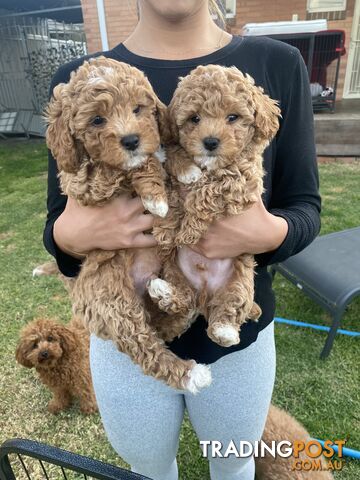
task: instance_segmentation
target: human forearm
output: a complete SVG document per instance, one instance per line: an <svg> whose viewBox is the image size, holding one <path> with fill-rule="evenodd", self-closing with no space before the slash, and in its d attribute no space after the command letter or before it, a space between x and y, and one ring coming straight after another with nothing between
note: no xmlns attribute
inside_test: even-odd
<svg viewBox="0 0 360 480"><path fill-rule="evenodd" d="M66 254L80 260L86 256L84 249L84 253L74 251L76 250L74 245L79 244L71 233L75 233L71 229L71 225L66 219L65 214L61 214L58 218L54 223L53 230L53 237L54 241L59 249ZM86 249L86 244L82 243L82 248Z"/></svg>
<svg viewBox="0 0 360 480"><path fill-rule="evenodd" d="M81 260L70 255L66 253L56 244L53 233L54 223L56 219L52 218L47 221L44 231L43 236L43 242L46 249L55 259L57 263L58 267L62 274L68 277L74 277L78 274L81 264Z"/></svg>
<svg viewBox="0 0 360 480"><path fill-rule="evenodd" d="M127 248L137 248L155 246L156 242L152 235L142 233L152 228L153 224L153 216L142 213L144 208L140 199L123 196L115 199L104 207L83 207L71 198L67 200L64 210L59 215L59 210L50 212L44 232L44 243L46 248L55 258L62 273L67 276L77 276L82 258L90 251L95 249L112 250Z"/></svg>
<svg viewBox="0 0 360 480"><path fill-rule="evenodd" d="M280 209L271 209L272 214L284 219L288 225L288 232L282 244L276 249L256 256L257 263L261 266L267 265L283 261L293 255L297 254L305 248L315 239L319 232L321 227L320 214L319 210L313 205L306 203L298 203L286 208Z"/></svg>
<svg viewBox="0 0 360 480"><path fill-rule="evenodd" d="M211 225L206 234L193 249L209 258L221 258L236 257L244 253L256 254L273 251L282 244L287 235L288 229L288 223L284 218L274 215L267 211L263 205L262 201L258 201L254 206L247 210L242 214L229 217L218 220Z"/></svg>
<svg viewBox="0 0 360 480"><path fill-rule="evenodd" d="M152 228L154 219L151 215L145 215L143 204L139 197L133 198L127 195L123 195L114 199L102 207L82 206L76 200L68 198L65 209L54 223L54 238L58 246L65 252L78 257L82 257L90 251L95 249L110 250L129 248L144 248L153 246L157 244L152 236L142 233Z"/></svg>

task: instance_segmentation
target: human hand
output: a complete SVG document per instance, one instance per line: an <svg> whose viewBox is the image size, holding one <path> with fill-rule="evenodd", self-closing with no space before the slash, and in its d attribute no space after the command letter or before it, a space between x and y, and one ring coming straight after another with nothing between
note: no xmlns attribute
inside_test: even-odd
<svg viewBox="0 0 360 480"><path fill-rule="evenodd" d="M287 222L284 218L273 215L267 211L261 199L242 214L220 219L211 224L205 236L201 238L199 242L190 248L210 259L219 258L233 258L245 253L252 254L258 254L274 250L279 247L286 237L288 230L288 226Z"/></svg>
<svg viewBox="0 0 360 480"><path fill-rule="evenodd" d="M129 248L143 248L155 246L157 242L152 235L142 233L153 227L154 217L149 214L144 214L144 207L140 197L132 198L128 195L123 195L114 199L103 206L82 206L75 200L69 197L65 208L54 224L54 239L59 248L66 253L76 257L81 258L88 252L95 249L110 250Z"/></svg>

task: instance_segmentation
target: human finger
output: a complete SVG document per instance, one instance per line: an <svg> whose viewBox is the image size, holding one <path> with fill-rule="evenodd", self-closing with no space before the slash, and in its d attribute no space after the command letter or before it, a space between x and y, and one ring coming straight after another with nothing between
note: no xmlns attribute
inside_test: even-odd
<svg viewBox="0 0 360 480"><path fill-rule="evenodd" d="M136 220L136 232L143 232L145 231L153 228L155 219L153 215L149 214L144 214L139 216Z"/></svg>
<svg viewBox="0 0 360 480"><path fill-rule="evenodd" d="M144 212L145 210L145 208L141 199L139 196L137 196L135 197L130 199L128 202L129 209L135 213L139 212Z"/></svg>
<svg viewBox="0 0 360 480"><path fill-rule="evenodd" d="M157 245L157 242L154 236L150 234L142 234L140 233L134 238L133 245L134 248L144 248L153 247Z"/></svg>

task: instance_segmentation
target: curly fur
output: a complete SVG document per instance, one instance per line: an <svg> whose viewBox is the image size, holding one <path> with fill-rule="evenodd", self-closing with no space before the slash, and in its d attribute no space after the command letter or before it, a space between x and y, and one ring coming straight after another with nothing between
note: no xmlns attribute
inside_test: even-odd
<svg viewBox="0 0 360 480"><path fill-rule="evenodd" d="M144 74L137 69L126 64L101 57L86 62L72 75L69 83L57 86L47 111L48 127L46 136L48 145L57 160L61 186L64 193L84 205L103 205L111 199L126 192L139 195L143 202L145 209L158 216L166 216L167 200L164 181L165 175L156 153L160 146L160 134L165 140L168 136L167 114L165 106L159 101ZM87 255L72 291L74 315L81 317L90 331L103 338L112 339L121 351L127 353L135 363L139 364L144 372L177 388L186 388L196 391L191 378L195 362L181 360L168 349L156 331L150 315L151 306L147 292L148 281L159 274L161 266L156 248L141 250L132 248L115 251L92 251ZM131 151L122 145L123 138L130 135L138 135L139 145ZM208 370L203 367L204 376L208 379Z"/></svg>
<svg viewBox="0 0 360 480"><path fill-rule="evenodd" d="M87 414L96 412L97 408L91 380L89 361L89 335L85 329L81 328L79 321L75 319L67 326L50 319L38 319L25 326L20 333L20 338L16 351L16 361L27 368L35 368L43 384L51 390L53 397L48 406L48 410L54 414L68 407L74 398L79 399L81 411Z"/></svg>
<svg viewBox="0 0 360 480"><path fill-rule="evenodd" d="M156 236L167 251L168 256L164 270L164 279L177 287L165 300L160 296L153 296L161 308L174 315L169 340L176 332L178 336L187 329L195 317L194 312L202 312L208 319L208 336L223 347L240 343L239 332L241 325L249 319L257 320L262 311L254 302L254 259L252 255L244 254L233 260L210 260L194 252L186 246L196 244L205 233L212 222L222 217L240 214L252 206L260 197L263 190L262 153L276 133L279 125L278 119L280 112L276 102L265 95L262 88L255 86L254 81L249 75L244 75L235 67L228 68L214 65L198 67L180 81L169 107L170 129L176 144L168 148L166 167L171 176L175 196L170 214L163 223L161 231L155 229ZM182 249L177 252L172 249L171 241L161 237L167 229L175 231L174 243ZM218 146L212 151L206 150L204 142L208 137L218 139ZM162 325L165 332L168 326Z"/></svg>
<svg viewBox="0 0 360 480"><path fill-rule="evenodd" d="M333 475L327 471L298 471L292 469L294 457L284 458L278 456L274 458L268 454L263 458L256 458L256 478L260 480L329 480L333 479ZM306 442L310 440L310 435L300 423L290 415L283 410L271 404L269 411L262 439L266 443L270 445L272 441L280 442L286 440L292 443L295 441L301 441ZM310 460L307 456L305 452L300 452L299 461ZM322 464L326 466L326 461L324 457L320 457Z"/></svg>

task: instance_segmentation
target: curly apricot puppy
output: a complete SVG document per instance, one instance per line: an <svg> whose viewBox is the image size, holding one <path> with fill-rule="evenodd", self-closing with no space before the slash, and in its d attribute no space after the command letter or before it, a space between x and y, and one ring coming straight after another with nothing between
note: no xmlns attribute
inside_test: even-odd
<svg viewBox="0 0 360 480"><path fill-rule="evenodd" d="M102 205L117 196L126 193L139 195L146 210L159 217L165 217L168 210L167 196L164 183L165 173L157 156L160 146L160 134L167 136L166 108L156 96L149 82L141 71L124 63L102 57L98 57L84 63L72 76L68 84L60 84L55 88L47 112L47 143L58 163L60 181L63 192L84 205ZM83 318L90 331L103 338L113 340L121 352L128 354L134 362L140 365L144 373L159 379L176 388L197 392L199 388L208 385L211 379L208 367L180 359L168 349L152 324L146 305L151 300L147 292L148 280L159 275L161 264L155 248L108 251L96 250L88 253L72 291L74 315Z"/></svg>
<svg viewBox="0 0 360 480"><path fill-rule="evenodd" d="M262 153L278 130L280 110L276 102L265 95L262 88L256 87L252 78L241 73L237 68L209 65L198 67L180 81L169 107L171 128L176 145L168 149L166 166L173 179L173 189L179 193L178 206L173 209L171 220L174 224L174 215L178 220L179 228L175 242L179 249L169 254L169 262L164 268L164 280L156 279L151 282L150 294L163 310L175 315L169 336L179 335L185 331L199 312L208 319L208 335L215 342L226 347L240 343L240 326L249 319L257 320L262 312L254 300L254 259L252 255L244 254L235 259L210 260L192 251L187 245L196 244L205 233L212 222L222 217L241 214L259 199L263 190ZM180 200L181 195L185 198L184 202Z"/></svg>
<svg viewBox="0 0 360 480"><path fill-rule="evenodd" d="M299 470L294 467L296 459L300 465L303 461L310 465L314 458L310 458L305 451L300 451L297 459L293 456L286 458L277 455L275 459L267 452L265 457L259 457L255 459L256 469L256 479L261 480L332 480L333 476L330 471L326 470L328 461L322 455L314 459L321 462L323 470L319 469L313 470ZM273 441L279 443L283 441L289 441L293 446L295 442L302 442L305 444L311 440L311 436L301 424L293 417L284 410L270 404L270 407L262 439L269 447Z"/></svg>
<svg viewBox="0 0 360 480"><path fill-rule="evenodd" d="M79 399L81 412L88 414L97 412L97 407L91 379L89 361L89 335L87 330L78 328L78 323L64 325L49 319L39 319L28 324L21 330L19 342L16 351L16 361L27 368L35 368L43 384L47 386L53 392L53 397L48 406L48 410L54 414L69 407L73 398Z"/></svg>

